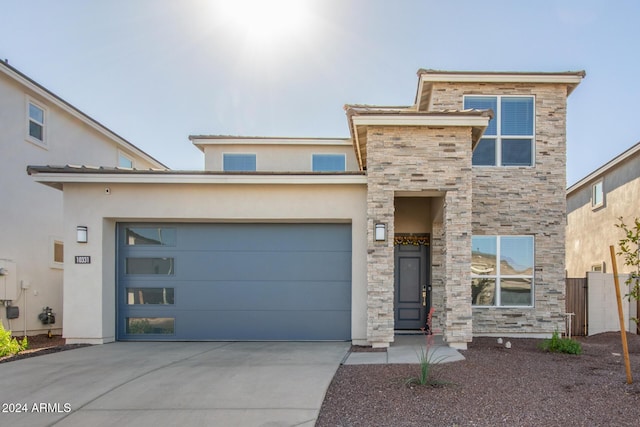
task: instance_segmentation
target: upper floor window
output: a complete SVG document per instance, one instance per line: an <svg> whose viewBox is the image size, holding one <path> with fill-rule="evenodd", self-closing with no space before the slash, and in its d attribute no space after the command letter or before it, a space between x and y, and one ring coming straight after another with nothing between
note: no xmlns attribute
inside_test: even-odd
<svg viewBox="0 0 640 427"><path fill-rule="evenodd" d="M128 168L132 168L134 167L133 160L129 157L121 152L119 152L118 155L118 166L121 167Z"/></svg>
<svg viewBox="0 0 640 427"><path fill-rule="evenodd" d="M534 96L464 96L464 109L490 109L494 111L494 117L490 122L482 138L478 143L473 153L472 164L476 166L533 166L535 154L534 144L535 136L535 127Z"/></svg>
<svg viewBox="0 0 640 427"><path fill-rule="evenodd" d="M223 153L223 171L256 171L256 155L254 154Z"/></svg>
<svg viewBox="0 0 640 427"><path fill-rule="evenodd" d="M471 264L472 294L472 305L477 306L490 306L494 307L507 306L533 306L534 258L534 236L472 236L472 260Z"/></svg>
<svg viewBox="0 0 640 427"><path fill-rule="evenodd" d="M45 143L45 122L46 110L41 106L30 100L28 100L27 107L28 111L27 134L28 139L42 145Z"/></svg>
<svg viewBox="0 0 640 427"><path fill-rule="evenodd" d="M346 169L346 156L343 154L312 154L312 172L344 172Z"/></svg>
<svg viewBox="0 0 640 427"><path fill-rule="evenodd" d="M603 180L600 180L592 185L592 208L595 209L600 207L604 205L604 197L603 184Z"/></svg>

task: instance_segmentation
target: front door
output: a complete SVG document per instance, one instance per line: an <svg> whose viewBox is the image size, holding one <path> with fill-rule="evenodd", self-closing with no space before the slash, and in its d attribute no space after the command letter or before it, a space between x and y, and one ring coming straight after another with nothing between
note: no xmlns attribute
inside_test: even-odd
<svg viewBox="0 0 640 427"><path fill-rule="evenodd" d="M394 304L395 330L418 330L426 326L426 314L430 307L430 279L428 258L429 248L426 244L397 244L395 248L395 289Z"/></svg>

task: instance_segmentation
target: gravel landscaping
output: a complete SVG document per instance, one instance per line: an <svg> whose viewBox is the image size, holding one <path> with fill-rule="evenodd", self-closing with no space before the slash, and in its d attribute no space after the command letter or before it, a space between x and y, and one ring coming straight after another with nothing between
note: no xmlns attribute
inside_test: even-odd
<svg viewBox="0 0 640 427"><path fill-rule="evenodd" d="M527 339L510 339L513 348L507 349L493 338L475 338L463 354L467 360L437 366L435 378L441 384L437 386L407 386L405 380L418 375L419 365L341 365L328 389L316 426L585 426L640 426L640 336L627 333L634 384L627 385L620 333L607 333L590 337L577 338L582 343L583 353L578 356L543 352L537 347L541 340Z"/></svg>

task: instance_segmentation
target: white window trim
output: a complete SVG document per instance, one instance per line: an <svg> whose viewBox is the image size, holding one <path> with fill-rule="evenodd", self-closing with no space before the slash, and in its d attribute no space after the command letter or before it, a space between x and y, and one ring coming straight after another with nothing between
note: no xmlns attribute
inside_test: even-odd
<svg viewBox="0 0 640 427"><path fill-rule="evenodd" d="M29 96L26 96L25 109L25 140L41 148L48 149L48 131L47 133L48 125L48 109L41 103L35 100ZM43 122L39 123L34 120L34 121L42 126L43 130L43 140L40 140L30 135L30 124L31 120L30 113L30 103L37 107L43 111Z"/></svg>
<svg viewBox="0 0 640 427"><path fill-rule="evenodd" d="M494 97L497 99L495 115L496 125L496 135L483 135L482 139L493 139L496 141L495 146L495 153L496 165L473 165L473 167L484 168L496 167L507 168L534 168L536 164L536 96L527 94L518 95L474 94L463 95L463 107L464 105L464 100L469 97ZM501 118L501 98L533 98L533 134L525 136L523 135L512 136L508 135L504 136L501 133L501 124L499 119ZM501 140L504 139L531 139L531 145L532 160L531 165L503 166L502 163Z"/></svg>
<svg viewBox="0 0 640 427"><path fill-rule="evenodd" d="M131 156L120 150L118 150L117 163L117 167L122 167L124 166L120 166L120 157L128 159L131 163L131 168L135 168L135 164L134 160Z"/></svg>
<svg viewBox="0 0 640 427"><path fill-rule="evenodd" d="M255 157L256 161L256 166L255 171L259 171L259 166L257 153L243 152L223 152L221 158L221 167L222 171L227 172L225 169L224 164L224 156L227 155L251 155ZM239 171L242 172L248 172L246 171Z"/></svg>
<svg viewBox="0 0 640 427"><path fill-rule="evenodd" d="M602 178L595 182L591 185L591 206L592 210L596 210L604 206L605 202L604 182L603 178ZM602 199L599 203L595 204L595 197L596 187L599 183L600 184Z"/></svg>
<svg viewBox="0 0 640 427"><path fill-rule="evenodd" d="M531 309L535 307L535 257L536 253L535 248L535 236L531 235L485 235L488 237L496 237L496 252L497 250L496 270L497 270L495 275L478 275L471 273L471 278L490 278L495 279L496 283L495 296L495 305L475 305L472 303L472 309L505 309ZM501 255L501 237L528 237L533 239L533 271L531 275L508 275L502 276L500 273L501 263L499 259ZM501 301L500 286L498 278L531 278L531 305L500 305ZM485 237L484 235L476 235L473 237Z"/></svg>
<svg viewBox="0 0 640 427"><path fill-rule="evenodd" d="M51 236L49 238L49 264L50 268L59 269L64 269L64 262L55 262L55 243L59 243L63 245L63 258L64 256L64 241L61 237Z"/></svg>
<svg viewBox="0 0 640 427"><path fill-rule="evenodd" d="M313 172L313 160L314 156L322 156L326 155L331 156L341 156L343 159L344 165L343 172L346 171L347 164L346 163L346 154L342 153L312 153L311 156L310 162L311 162L310 166L310 170Z"/></svg>

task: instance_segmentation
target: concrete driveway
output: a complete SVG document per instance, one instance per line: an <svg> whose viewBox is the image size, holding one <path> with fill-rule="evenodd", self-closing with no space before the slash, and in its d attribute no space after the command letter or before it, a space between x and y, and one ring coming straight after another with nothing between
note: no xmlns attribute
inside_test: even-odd
<svg viewBox="0 0 640 427"><path fill-rule="evenodd" d="M349 343L246 342L191 342L163 343L120 342L78 349L13 362L0 364L0 425L23 426L105 426L122 425L149 426L201 426L314 426L327 388L337 368L348 352Z"/></svg>

